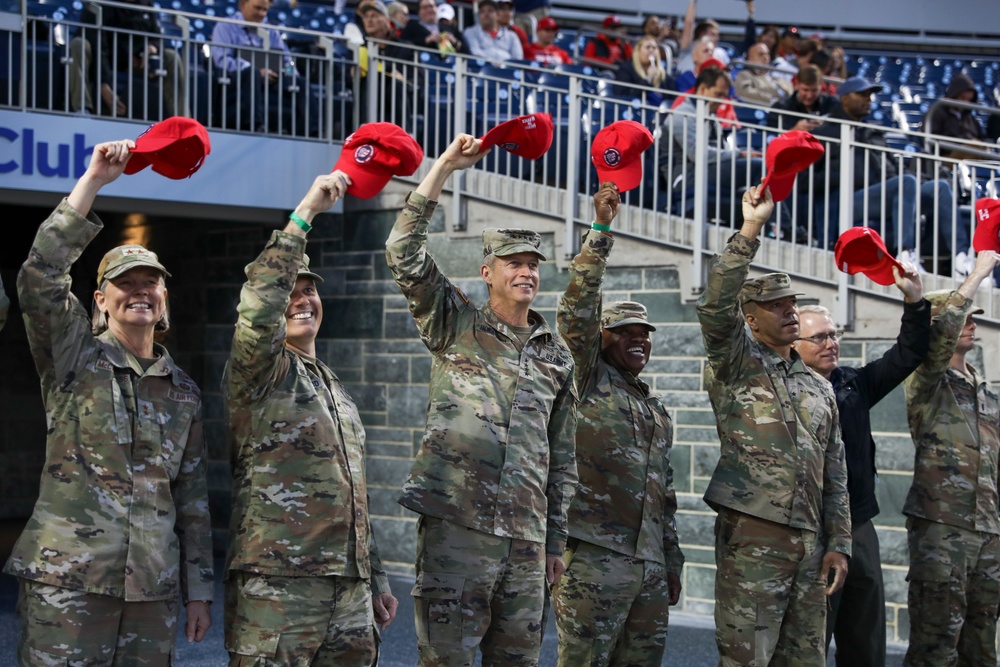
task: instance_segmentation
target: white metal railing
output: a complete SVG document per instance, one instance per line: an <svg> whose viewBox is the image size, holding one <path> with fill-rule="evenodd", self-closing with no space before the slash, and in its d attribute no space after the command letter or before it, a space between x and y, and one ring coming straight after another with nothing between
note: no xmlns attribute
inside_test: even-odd
<svg viewBox="0 0 1000 667"><path fill-rule="evenodd" d="M496 149L472 171L453 179L453 225L464 226L464 200L469 197L503 201L508 206L564 222L567 254L576 251L576 226L589 222L590 208L585 199L598 187L588 150L596 131L615 120L634 119L653 130L655 145L645 154L642 184L626 194L616 227L618 233L693 252L691 284L696 292L704 283L704 262L740 224L742 191L760 181L769 141L778 133L767 121L768 109L757 105L732 103L739 121L727 125L709 112L711 100L691 98L694 104L670 109L671 97L661 104L648 102L650 89L623 85L582 66L544 68L525 63L489 63L419 48L391 58L376 39L366 43L366 77L362 80L359 53L333 34L282 28L282 32L324 44L319 55L294 54L300 83L308 88L322 122L315 140L340 141L361 122L380 120L396 122L418 139L429 159L438 154L458 131L481 136L496 123L521 114L550 112L556 132L550 152L534 163ZM951 263L975 232L972 204L979 196L996 196L1000 165L992 158L995 146L981 144L977 160L957 160L918 151L934 139L920 133L885 127L888 146L859 139L872 125L829 122L825 157L801 175L791 196L777 206L757 263L835 287L844 296L855 289L894 296L895 291L832 270L831 242L854 223L876 227L893 249L911 249L923 260L928 288L955 285ZM38 94L44 77L20 76L21 97L14 98L13 35L19 36L22 71L36 51L57 50L60 57L48 59L50 93L60 71L77 64L62 58L69 48L48 36L43 48L30 24L52 20L25 16L15 29L0 19L0 37L7 35L7 49L0 49L0 105L72 114L70 101ZM245 104L218 106L227 77L208 56L210 44L192 39L183 24L196 16L170 11L182 34L168 39L186 64L188 99L195 116L209 127L241 131L229 116L246 113ZM1000 319L1000 307L983 298L988 317ZM845 298L837 323L851 325ZM287 132L265 120L265 130L276 135ZM695 134L694 143L680 140L688 130ZM152 86L165 85L157 70ZM274 56L265 49L257 49L262 59ZM296 104L280 97L276 104ZM132 34L130 40L151 38Z"/></svg>
<svg viewBox="0 0 1000 667"><path fill-rule="evenodd" d="M83 11L91 16L77 20L54 16L29 16L24 8L16 24L8 13L0 27L0 106L68 114L87 113L116 119L154 121L175 114L194 116L211 129L227 129L324 141L342 140L357 123L352 69L358 52L343 36L311 30L279 28L284 37L313 42L317 53L287 53L269 44L266 25L257 26L223 17L207 17L170 9L155 10L169 20L161 24L171 32L157 35L102 25L106 7L135 10L134 5L114 2L89 3ZM210 24L231 23L254 29L263 37L264 48L216 44L202 35L192 36L191 23ZM239 60L233 72L219 66L213 55L227 49ZM274 80L265 84L261 69L274 71Z"/></svg>

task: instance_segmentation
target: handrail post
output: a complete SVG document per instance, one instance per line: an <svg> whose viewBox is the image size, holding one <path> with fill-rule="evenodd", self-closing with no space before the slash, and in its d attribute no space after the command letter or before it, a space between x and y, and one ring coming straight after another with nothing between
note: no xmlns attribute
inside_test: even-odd
<svg viewBox="0 0 1000 667"><path fill-rule="evenodd" d="M465 124L467 101L467 76L466 59L459 57L456 61L454 74L455 78L455 105L453 137L465 131ZM462 195L465 183L465 170L454 172L452 176L452 230L457 231L463 231L467 228L466 209Z"/></svg>
<svg viewBox="0 0 1000 667"><path fill-rule="evenodd" d="M692 267L692 296L701 293L704 288L704 249L707 230L708 158L709 133L708 129L709 109L705 98L695 99L696 113L694 118L696 135L694 182L694 219Z"/></svg>
<svg viewBox="0 0 1000 667"><path fill-rule="evenodd" d="M565 223L564 246L566 260L572 259L577 251L574 229L577 213L579 181L578 174L579 165L577 159L568 159L565 168L566 187L565 198ZM571 76L569 82L569 107L567 113L568 130L567 135L567 155L574 155L574 148L580 150L586 150L581 144L581 121L580 96L582 88L579 77Z"/></svg>
<svg viewBox="0 0 1000 667"><path fill-rule="evenodd" d="M854 194L853 188L854 176L853 172L854 162L853 154L855 149L853 138L853 127L847 123L842 123L840 127L840 149L841 157L839 179L841 186L838 191L839 203L838 237L853 226L854 216L853 210ZM846 272L837 271L837 295L833 312L835 326L842 329L853 329L853 310L849 288L849 276Z"/></svg>

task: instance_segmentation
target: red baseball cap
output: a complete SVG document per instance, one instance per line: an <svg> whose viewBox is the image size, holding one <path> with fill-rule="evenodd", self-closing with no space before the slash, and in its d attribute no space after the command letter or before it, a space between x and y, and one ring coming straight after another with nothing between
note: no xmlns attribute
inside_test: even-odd
<svg viewBox="0 0 1000 667"><path fill-rule="evenodd" d="M558 26L554 18L547 16L538 20L536 30L558 30Z"/></svg>
<svg viewBox="0 0 1000 667"><path fill-rule="evenodd" d="M655 142L649 129L637 122L629 120L621 120L610 124L598 132L592 144L591 151L592 162L596 168L600 182L611 181L617 185L619 192L625 192L634 188L640 183L642 176L642 153Z"/></svg>
<svg viewBox="0 0 1000 667"><path fill-rule="evenodd" d="M841 234L835 245L835 261L838 269L849 274L863 273L874 282L881 285L893 285L895 281L892 270L894 266L903 271L903 265L890 254L877 231L868 227L854 227Z"/></svg>
<svg viewBox="0 0 1000 667"><path fill-rule="evenodd" d="M608 15L602 22L602 27L616 27L621 25L622 21L618 15Z"/></svg>
<svg viewBox="0 0 1000 667"><path fill-rule="evenodd" d="M486 150L496 145L513 154L532 160L540 158L549 148L553 140L553 125L550 114L538 113L518 117L502 123L492 128L481 139L481 150Z"/></svg>
<svg viewBox="0 0 1000 667"><path fill-rule="evenodd" d="M717 68L722 70L726 70L726 65L719 60L715 58L709 58L701 64L698 68L698 73L699 73L711 67Z"/></svg>
<svg viewBox="0 0 1000 667"><path fill-rule="evenodd" d="M129 175L134 174L151 165L154 171L169 178L177 180L189 177L198 171L211 149L209 137L206 129L196 120L184 117L174 116L152 125L135 140L135 147L130 152L130 158L123 172Z"/></svg>
<svg viewBox="0 0 1000 667"><path fill-rule="evenodd" d="M773 201L778 202L788 197L791 193L796 175L818 160L824 153L824 146L808 132L793 130L776 137L767 147L766 164L767 172L761 183L761 191L769 184Z"/></svg>
<svg viewBox="0 0 1000 667"><path fill-rule="evenodd" d="M989 250L1000 252L1000 199L992 198L981 198L976 201L974 210L976 226L973 242L973 249L977 252Z"/></svg>
<svg viewBox="0 0 1000 667"><path fill-rule="evenodd" d="M393 176L409 176L415 172L423 160L422 148L412 136L395 124L383 122L363 124L345 140L340 157L334 168L342 170L350 176L352 183L347 192L356 197L364 199L373 197L381 191Z"/></svg>

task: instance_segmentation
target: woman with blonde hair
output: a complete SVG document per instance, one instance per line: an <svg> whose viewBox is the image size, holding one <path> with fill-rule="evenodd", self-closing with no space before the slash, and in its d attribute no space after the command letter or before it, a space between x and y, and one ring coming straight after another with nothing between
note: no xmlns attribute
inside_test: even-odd
<svg viewBox="0 0 1000 667"><path fill-rule="evenodd" d="M645 103L652 105L659 105L663 100L663 91L670 89L672 83L660 59L659 45L656 39L648 35L639 39L633 50L631 61L623 64L617 71L615 90L616 94L643 98ZM658 90L645 90L640 92L634 86L642 86L646 88L653 88Z"/></svg>

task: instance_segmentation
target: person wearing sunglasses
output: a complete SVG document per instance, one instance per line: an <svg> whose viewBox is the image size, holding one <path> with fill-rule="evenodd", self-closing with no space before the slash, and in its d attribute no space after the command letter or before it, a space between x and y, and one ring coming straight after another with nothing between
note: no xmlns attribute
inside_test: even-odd
<svg viewBox="0 0 1000 667"><path fill-rule="evenodd" d="M915 268L904 263L904 270L894 269L895 284L903 296L903 316L897 340L882 356L859 368L839 366L841 332L836 329L829 310L816 304L799 307L799 338L792 345L808 367L831 382L836 398L845 453L852 526L852 555L844 586L830 597L826 642L828 650L831 636L836 636L836 665L884 667L886 651L885 606L878 538L872 520L879 512L876 493L875 443L871 431L870 410L904 380L924 359L928 351L930 331L930 304L923 298L921 278Z"/></svg>

